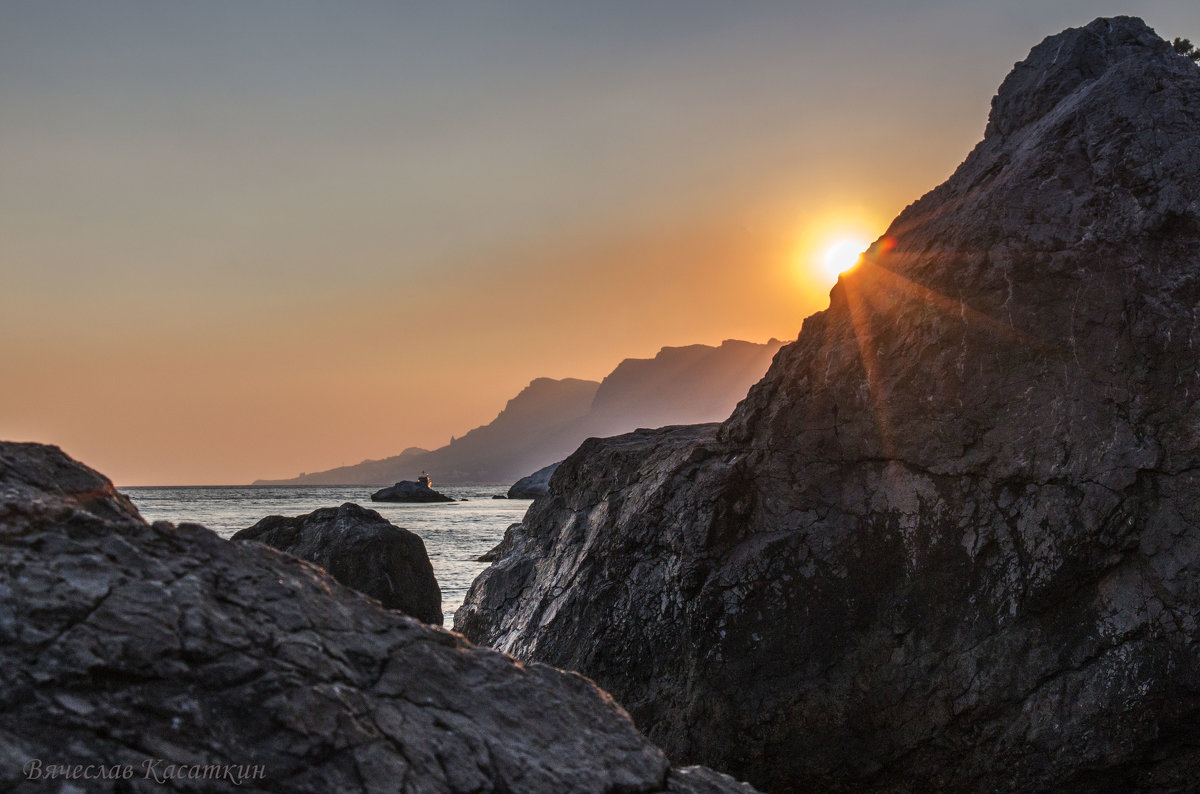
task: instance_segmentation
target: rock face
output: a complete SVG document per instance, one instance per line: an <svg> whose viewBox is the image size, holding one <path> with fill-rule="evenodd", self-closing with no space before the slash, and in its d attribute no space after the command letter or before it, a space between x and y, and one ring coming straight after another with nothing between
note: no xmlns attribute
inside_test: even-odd
<svg viewBox="0 0 1200 794"><path fill-rule="evenodd" d="M1200 158L1200 71L1138 20L1116 17L1048 38L1011 72L994 101L985 137L950 179L901 213L861 265L838 280L828 310L812 317L719 431L674 430L589 442L560 466L552 495L534 503L503 558L477 580L455 622L469 637L531 660L579 670L609 690L675 761L699 759L770 790L878 791L1191 790L1200 776Z"/></svg>
<svg viewBox="0 0 1200 794"><path fill-rule="evenodd" d="M381 502L436 503L443 502L454 502L454 499L438 492L427 485L414 481L402 481L373 493L371 497L372 501Z"/></svg>
<svg viewBox="0 0 1200 794"><path fill-rule="evenodd" d="M50 446L0 443L0 788L6 791L152 791L161 787L210 792L611 792L751 792L749 788L707 769L671 769L662 753L636 731L626 714L603 692L579 676L535 664L526 666L381 606L342 586L311 565L258 544L230 543L198 525L145 524L109 481ZM92 778L46 779L49 769L92 764ZM131 780L95 779L96 767L130 767Z"/></svg>
<svg viewBox="0 0 1200 794"><path fill-rule="evenodd" d="M549 491L549 480L562 461L549 465L517 481L507 492L507 497L511 499L531 499L547 495Z"/></svg>
<svg viewBox="0 0 1200 794"><path fill-rule="evenodd" d="M338 508L325 508L297 517L270 516L233 535L232 540L257 541L318 565L340 583L376 599L386 608L398 610L427 623L442 625L441 593L423 542L416 534L393 525L376 512L347 502Z"/></svg>

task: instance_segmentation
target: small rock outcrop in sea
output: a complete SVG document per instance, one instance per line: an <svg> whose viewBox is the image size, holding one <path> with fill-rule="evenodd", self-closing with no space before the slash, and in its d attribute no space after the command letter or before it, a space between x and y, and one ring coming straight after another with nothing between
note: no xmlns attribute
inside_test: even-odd
<svg viewBox="0 0 1200 794"><path fill-rule="evenodd" d="M231 543L199 525L146 524L110 481L50 446L0 443L0 790L117 792L174 788L210 792L605 792L752 793L751 788L705 768L672 769L662 752L646 740L611 698L584 677L535 664L529 666L388 609L339 584L316 567L260 544ZM95 778L99 767L131 770L129 779ZM80 766L72 778L48 773Z"/></svg>
<svg viewBox="0 0 1200 794"><path fill-rule="evenodd" d="M371 501L384 502L434 503L441 502L454 502L454 499L438 492L431 487L427 480L402 481L373 493L371 497Z"/></svg>
<svg viewBox="0 0 1200 794"><path fill-rule="evenodd" d="M507 496L511 499L532 499L547 495L549 491L549 480L562 461L549 465L519 480L508 489Z"/></svg>
<svg viewBox="0 0 1200 794"><path fill-rule="evenodd" d="M530 660L581 671L610 691L676 762L698 759L773 791L1185 791L1200 781L1200 145L1200 70L1136 19L1116 17L1049 37L1012 71L993 102L985 137L949 180L903 211L858 267L838 279L828 309L812 317L720 429L657 431L588 442L560 466L551 495L535 501L504 556L475 582L455 622L469 637Z"/></svg>
<svg viewBox="0 0 1200 794"><path fill-rule="evenodd" d="M257 541L318 565L342 584L377 599L385 607L398 610L427 623L442 625L441 592L423 542L416 534L392 524L376 512L351 503L335 508L325 508L297 517L269 516L232 536L234 541Z"/></svg>

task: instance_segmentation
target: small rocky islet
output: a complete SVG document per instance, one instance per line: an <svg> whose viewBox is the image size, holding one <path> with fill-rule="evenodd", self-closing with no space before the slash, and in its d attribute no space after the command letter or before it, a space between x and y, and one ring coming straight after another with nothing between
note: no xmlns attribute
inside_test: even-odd
<svg viewBox="0 0 1200 794"><path fill-rule="evenodd" d="M532 499L545 496L549 493L549 485L550 479L562 461L559 461L544 467L533 473L520 479L509 488L505 497L512 499Z"/></svg>
<svg viewBox="0 0 1200 794"><path fill-rule="evenodd" d="M431 503L454 502L453 498L434 490L430 478L424 474L415 481L402 481L372 493L371 502Z"/></svg>

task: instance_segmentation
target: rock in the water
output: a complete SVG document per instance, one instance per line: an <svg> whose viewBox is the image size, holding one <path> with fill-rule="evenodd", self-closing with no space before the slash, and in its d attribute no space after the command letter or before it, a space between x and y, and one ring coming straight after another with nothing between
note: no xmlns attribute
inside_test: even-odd
<svg viewBox="0 0 1200 794"><path fill-rule="evenodd" d="M376 512L347 502L338 508L325 508L297 517L270 516L233 535L232 540L260 542L311 562L323 568L340 583L379 600L386 608L399 610L426 623L442 625L441 593L423 542L416 534L393 525Z"/></svg>
<svg viewBox="0 0 1200 794"><path fill-rule="evenodd" d="M580 671L611 691L676 762L699 760L771 790L874 791L1184 791L1200 780L1200 210L1200 70L1136 19L1117 17L1048 38L1015 68L996 96L985 138L950 179L904 211L858 267L840 278L827 311L815 315L718 433L675 430L590 442L561 465L550 497L535 501L508 554L477 579L455 623L470 636L518 656Z"/></svg>
<svg viewBox="0 0 1200 794"><path fill-rule="evenodd" d="M198 525L145 524L109 481L50 446L0 442L0 789L7 791L151 791L161 786L204 792L612 792L743 792L748 789L708 770L670 769L664 754L645 739L611 698L583 677L536 664L526 665L393 611L342 586L312 565L262 545L230 543ZM45 779L50 767L72 769L91 765L92 777ZM131 780L96 779L97 767L130 769Z"/></svg>
<svg viewBox="0 0 1200 794"><path fill-rule="evenodd" d="M393 485L375 492L371 497L372 501L383 502L400 502L421 503L454 502L454 499L438 492L427 485L414 481L401 481Z"/></svg>
<svg viewBox="0 0 1200 794"><path fill-rule="evenodd" d="M561 461L549 465L519 480L508 490L507 497L513 499L534 499L548 494L550 478L560 465Z"/></svg>

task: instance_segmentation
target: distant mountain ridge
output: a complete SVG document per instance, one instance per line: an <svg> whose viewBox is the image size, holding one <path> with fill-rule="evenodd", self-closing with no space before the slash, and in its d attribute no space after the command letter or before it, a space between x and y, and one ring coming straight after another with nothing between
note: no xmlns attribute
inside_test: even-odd
<svg viewBox="0 0 1200 794"><path fill-rule="evenodd" d="M728 339L719 346L699 345L662 348L653 359L625 359L602 381L538 378L508 402L496 419L431 452L411 446L399 455L280 480L256 480L254 485L382 485L415 477L421 470L429 473L435 482L446 484L477 483L508 483L569 455L588 437L606 437L645 427L712 422L726 419L753 384L762 378L783 342L773 339L763 344Z"/></svg>

